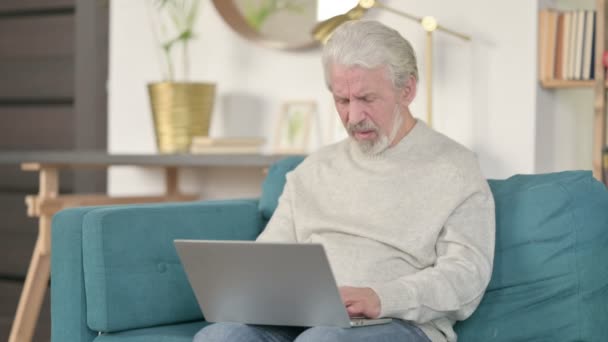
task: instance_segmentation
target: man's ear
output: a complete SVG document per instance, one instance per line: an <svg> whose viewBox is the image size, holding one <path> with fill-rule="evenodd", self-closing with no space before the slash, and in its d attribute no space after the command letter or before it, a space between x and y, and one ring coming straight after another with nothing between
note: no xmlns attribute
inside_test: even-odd
<svg viewBox="0 0 608 342"><path fill-rule="evenodd" d="M403 88L401 89L400 94L401 102L407 106L409 106L414 99L415 99L417 91L417 82L414 76L410 75L407 80Z"/></svg>

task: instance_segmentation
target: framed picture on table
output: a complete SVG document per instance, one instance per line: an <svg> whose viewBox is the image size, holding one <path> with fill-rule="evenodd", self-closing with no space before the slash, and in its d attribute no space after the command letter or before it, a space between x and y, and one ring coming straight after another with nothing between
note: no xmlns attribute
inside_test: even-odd
<svg viewBox="0 0 608 342"><path fill-rule="evenodd" d="M311 124L314 116L317 110L317 104L313 101L290 101L284 103L278 117L276 126L274 144L274 151L278 153L290 153L297 154L306 153L310 138Z"/></svg>

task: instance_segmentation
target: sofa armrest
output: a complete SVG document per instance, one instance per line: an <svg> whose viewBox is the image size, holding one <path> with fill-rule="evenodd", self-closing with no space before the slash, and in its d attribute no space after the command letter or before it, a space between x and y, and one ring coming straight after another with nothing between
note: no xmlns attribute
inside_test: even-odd
<svg viewBox="0 0 608 342"><path fill-rule="evenodd" d="M53 265L53 286L63 278L72 278L76 268L82 269L87 327L94 331L109 332L202 319L201 314L174 247L173 239L208 239L253 240L265 225L258 210L257 200L230 200L187 203L156 204L100 207L86 212L82 217L81 231L82 237L81 242L82 264L78 265L69 260L71 271L61 264ZM72 294L56 291L55 303L75 301ZM58 219L72 212L66 209L65 213L58 214ZM62 226L53 226L53 231L62 231ZM67 262L58 256L57 261ZM63 271L55 275L55 269Z"/></svg>
<svg viewBox="0 0 608 342"><path fill-rule="evenodd" d="M66 341L76 341L89 342L94 340L96 333L88 328L86 321L86 304L82 263L82 222L85 215L96 208L92 207L75 208L59 212L53 217L52 226L51 280L51 341L55 342Z"/></svg>

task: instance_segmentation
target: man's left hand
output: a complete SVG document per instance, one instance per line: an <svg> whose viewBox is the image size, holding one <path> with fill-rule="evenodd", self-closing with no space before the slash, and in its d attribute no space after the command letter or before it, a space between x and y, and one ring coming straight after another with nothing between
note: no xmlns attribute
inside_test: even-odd
<svg viewBox="0 0 608 342"><path fill-rule="evenodd" d="M340 295L350 317L357 317L376 318L380 317L381 307L380 299L373 289L369 288L362 288L345 286L339 288Z"/></svg>

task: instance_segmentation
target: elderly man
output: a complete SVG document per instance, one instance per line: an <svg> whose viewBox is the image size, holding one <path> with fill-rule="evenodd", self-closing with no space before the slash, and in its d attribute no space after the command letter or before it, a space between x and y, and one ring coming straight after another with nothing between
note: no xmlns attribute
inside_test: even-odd
<svg viewBox="0 0 608 342"><path fill-rule="evenodd" d="M351 317L394 317L390 324L348 329L325 327L300 328L219 323L207 327L195 336L195 341L434 341L456 341L453 324L471 315L480 301L491 276L495 231L493 198L473 153L414 118L408 108L416 96L418 75L415 54L410 44L394 30L374 21L351 21L338 28L324 49L323 60L326 81L349 138L312 154L290 173L276 211L258 241L320 243L324 246L346 307Z"/></svg>

